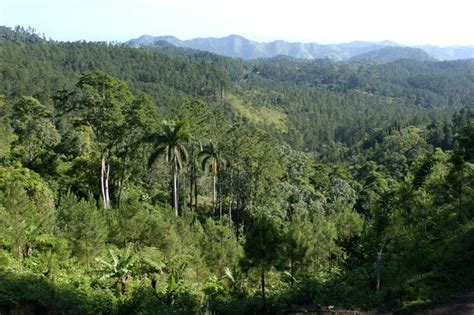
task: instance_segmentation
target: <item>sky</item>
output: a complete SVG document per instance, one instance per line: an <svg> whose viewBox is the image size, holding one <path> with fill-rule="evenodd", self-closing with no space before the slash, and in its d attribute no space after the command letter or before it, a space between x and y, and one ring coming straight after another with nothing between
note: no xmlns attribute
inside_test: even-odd
<svg viewBox="0 0 474 315"><path fill-rule="evenodd" d="M182 39L188 39L198 37L221 37L237 33L251 40L262 41L282 40L308 42L316 42L325 44L348 42L357 40L370 41L392 40L402 44L411 45L433 44L441 46L456 45L474 45L474 0L293 0L77 0L0 0L0 24L12 27L16 25L30 26L54 40L67 41L83 40L94 41L124 41L146 34L155 36L172 35Z"/></svg>

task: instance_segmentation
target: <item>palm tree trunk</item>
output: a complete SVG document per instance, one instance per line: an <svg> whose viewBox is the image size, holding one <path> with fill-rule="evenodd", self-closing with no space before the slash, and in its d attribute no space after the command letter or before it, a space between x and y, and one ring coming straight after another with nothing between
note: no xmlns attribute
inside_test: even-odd
<svg viewBox="0 0 474 315"><path fill-rule="evenodd" d="M180 215L179 214L178 196L177 185L177 171L176 162L173 168L173 188L174 204L176 216Z"/></svg>
<svg viewBox="0 0 474 315"><path fill-rule="evenodd" d="M216 176L213 176L213 205L215 210L216 208L216 194L217 196L216 187Z"/></svg>

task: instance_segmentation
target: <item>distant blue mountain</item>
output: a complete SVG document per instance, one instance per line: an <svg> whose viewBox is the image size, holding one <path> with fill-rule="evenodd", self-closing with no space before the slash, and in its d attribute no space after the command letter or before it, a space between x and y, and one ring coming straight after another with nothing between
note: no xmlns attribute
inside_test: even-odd
<svg viewBox="0 0 474 315"><path fill-rule="evenodd" d="M153 46L165 42L169 43L175 46L201 50L232 57L236 57L246 59L269 58L281 55L304 59L312 59L327 58L335 60L346 60L378 50L380 54L365 55L368 60L375 60L383 62L387 60L394 60L402 58L412 58L420 60L427 60L429 56L442 60L463 59L474 58L474 46L462 46L440 47L430 45L413 47L408 48L392 41L372 42L357 41L340 44L327 44L291 42L280 40L269 42L260 42L249 40L239 35L231 35L221 38L210 37L206 38L196 38L188 40L181 40L173 36L156 36L144 35L138 38L129 40L127 44L136 47L142 47ZM392 47L387 50L380 50L387 47ZM421 50L429 55L424 55Z"/></svg>

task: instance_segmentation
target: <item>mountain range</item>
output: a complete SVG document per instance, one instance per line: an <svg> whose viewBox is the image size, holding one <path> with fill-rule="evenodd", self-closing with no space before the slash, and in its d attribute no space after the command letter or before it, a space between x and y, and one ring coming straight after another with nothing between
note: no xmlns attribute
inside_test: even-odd
<svg viewBox="0 0 474 315"><path fill-rule="evenodd" d="M414 59L422 61L432 59L444 60L465 59L474 58L474 46L458 46L440 47L431 45L417 46L406 46L390 41L373 42L357 41L339 44L327 44L292 42L281 40L269 42L261 42L253 41L239 35L231 35L220 38L211 37L205 38L196 38L188 40L182 40L173 36L156 36L145 35L129 40L126 44L136 47L142 47L159 46L169 44L178 47L197 49L227 56L246 59L269 58L282 55L300 59L313 59L328 58L334 60L364 60L386 62L404 58Z"/></svg>

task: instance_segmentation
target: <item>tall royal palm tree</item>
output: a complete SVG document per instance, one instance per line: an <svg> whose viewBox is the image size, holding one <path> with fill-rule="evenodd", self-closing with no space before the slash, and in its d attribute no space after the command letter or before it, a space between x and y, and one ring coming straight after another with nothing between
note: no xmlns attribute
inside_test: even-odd
<svg viewBox="0 0 474 315"><path fill-rule="evenodd" d="M209 164L210 173L213 178L213 204L216 208L217 192L216 185L218 172L221 167L225 167L227 165L227 161L223 158L222 154L214 144L210 140L209 143L203 146L199 156L200 156L201 160L201 166L204 171Z"/></svg>
<svg viewBox="0 0 474 315"><path fill-rule="evenodd" d="M174 206L177 217L179 213L178 184L178 175L187 159L188 155L185 145L190 140L190 135L186 130L186 121L171 121L173 120L163 122L163 129L160 133L150 136L150 140L153 144L154 149L149 159L149 167L162 155L164 155L167 162L170 163L173 177L173 192Z"/></svg>
<svg viewBox="0 0 474 315"><path fill-rule="evenodd" d="M202 150L202 145L199 141L195 139L191 139L188 146L188 151L189 155L188 159L189 177L189 205L190 209L192 209L197 210L198 198L198 193L197 180L198 174L197 174L199 167L199 160L200 156L199 155ZM194 205L193 202L193 196L194 198Z"/></svg>

